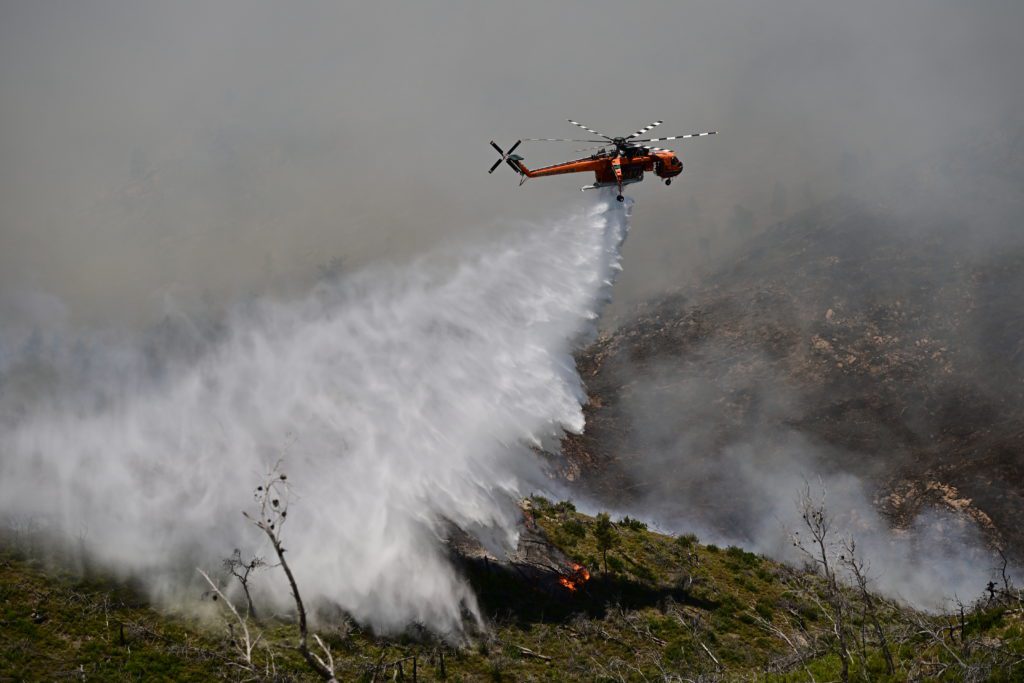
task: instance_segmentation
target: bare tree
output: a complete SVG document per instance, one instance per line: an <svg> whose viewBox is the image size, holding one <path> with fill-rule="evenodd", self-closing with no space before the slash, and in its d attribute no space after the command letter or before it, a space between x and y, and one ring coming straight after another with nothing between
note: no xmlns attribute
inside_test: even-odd
<svg viewBox="0 0 1024 683"><path fill-rule="evenodd" d="M887 666L887 671L891 676L895 671L895 665L885 632L879 620L877 606L874 598L868 589L867 566L856 556L856 544L854 540L849 539L844 542L845 553L839 558L855 581L863 607L864 615L864 620L870 622L874 631Z"/></svg>
<svg viewBox="0 0 1024 683"><path fill-rule="evenodd" d="M850 654L849 650L846 599L840 587L834 566L831 560L833 553L833 521L825 506L826 488L821 483L821 496L817 499L813 497L809 483L805 481L798 500L798 509L809 536L807 538L801 537L799 531L791 531L791 538L793 545L811 560L812 564L820 570L825 580L825 591L828 610L818 600L811 590L810 597L817 602L831 623L836 640L841 666L841 680L845 683L849 681Z"/></svg>
<svg viewBox="0 0 1024 683"><path fill-rule="evenodd" d="M243 617L234 605L224 594L218 586L204 570L197 568L197 570L210 587L209 595L216 601L224 605L233 618L227 622L227 628L231 644L236 650L241 661L235 665L243 670L255 674L259 671L254 655L257 647L262 642L262 633L258 632L253 633L249 628L248 615ZM276 670L272 651L267 647L267 660L264 666L264 673L268 676L275 674ZM238 633L234 630L237 623Z"/></svg>
<svg viewBox="0 0 1024 683"><path fill-rule="evenodd" d="M283 545L281 534L288 515L290 492L286 474L280 471L280 463L277 463L254 493L258 506L258 512L256 516L243 512L245 516L268 537L288 580L292 596L297 609L300 636L298 645L298 649L309 666L325 681L336 681L334 660L330 650L318 635L312 635L323 656L310 650L308 645L309 637L306 610L293 573L285 557L286 550Z"/></svg>
<svg viewBox="0 0 1024 683"><path fill-rule="evenodd" d="M1002 545L997 545L996 551L1000 558L1000 566L998 567L1003 588L1003 600L1008 603L1015 601L1019 604L1022 602L1022 595L1020 590L1015 587L1008 574L1009 560L1004 548Z"/></svg>
<svg viewBox="0 0 1024 683"><path fill-rule="evenodd" d="M924 637L933 645L937 646L947 654L959 668L963 680L971 681L978 680L977 673L977 666L970 663L960 656L950 645L943 634L947 629L936 623L934 619L922 614L914 614L914 624L918 637ZM937 661L931 662L922 659L917 664L936 667L931 673L938 678L954 665L937 658ZM964 649L965 644L961 643L961 648Z"/></svg>
<svg viewBox="0 0 1024 683"><path fill-rule="evenodd" d="M236 548L231 556L223 560L223 567L236 578L240 584L245 595L247 606L247 616L254 620L258 619L249 588L249 579L252 572L267 565L262 557L254 556L248 561L243 561L240 550Z"/></svg>

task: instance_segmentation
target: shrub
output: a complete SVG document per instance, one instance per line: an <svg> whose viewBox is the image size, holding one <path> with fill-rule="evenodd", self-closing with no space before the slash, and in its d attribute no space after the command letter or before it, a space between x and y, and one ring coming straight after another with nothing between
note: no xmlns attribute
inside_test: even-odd
<svg viewBox="0 0 1024 683"><path fill-rule="evenodd" d="M755 605L755 610L760 616L766 620L771 621L774 611L773 606L768 602L764 600L758 600Z"/></svg>
<svg viewBox="0 0 1024 683"><path fill-rule="evenodd" d="M529 499L533 512L538 516L545 516L550 512L552 505L550 501L544 497L539 495L532 495Z"/></svg>
<svg viewBox="0 0 1024 683"><path fill-rule="evenodd" d="M653 570L649 567L645 565L635 565L632 570L632 573L639 579L652 583L656 582L656 576Z"/></svg>
<svg viewBox="0 0 1024 683"><path fill-rule="evenodd" d="M757 555L745 551L741 548L736 546L729 546L725 552L730 559L742 565L751 566L758 564L758 559Z"/></svg>
<svg viewBox="0 0 1024 683"><path fill-rule="evenodd" d="M586 526L576 518L569 518L560 524L555 533L553 539L556 544L566 549L575 547L586 535Z"/></svg>
<svg viewBox="0 0 1024 683"><path fill-rule="evenodd" d="M743 576L739 576L736 580L736 585L742 588L751 592L757 592L757 586L750 580Z"/></svg>
<svg viewBox="0 0 1024 683"><path fill-rule="evenodd" d="M688 550L695 546L698 542L698 538L695 534L690 533L678 536L675 540L676 543L681 549Z"/></svg>
<svg viewBox="0 0 1024 683"><path fill-rule="evenodd" d="M686 643L682 638L677 638L669 641L665 648L664 653L665 658L670 662L677 663L682 663L686 661Z"/></svg>
<svg viewBox="0 0 1024 683"><path fill-rule="evenodd" d="M640 520L625 516L617 523L621 526L636 531L644 531L648 529L648 527L646 523Z"/></svg>
<svg viewBox="0 0 1024 683"><path fill-rule="evenodd" d="M586 527L577 519L573 518L564 522L561 526L561 530L565 535L579 540L585 537L586 533Z"/></svg>
<svg viewBox="0 0 1024 683"><path fill-rule="evenodd" d="M725 595L721 600L716 610L716 611L725 616L730 616L741 609L741 605L734 595Z"/></svg>

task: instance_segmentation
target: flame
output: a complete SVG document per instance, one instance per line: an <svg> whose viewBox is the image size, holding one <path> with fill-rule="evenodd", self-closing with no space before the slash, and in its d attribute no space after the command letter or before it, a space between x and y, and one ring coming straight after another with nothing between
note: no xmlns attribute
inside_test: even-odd
<svg viewBox="0 0 1024 683"><path fill-rule="evenodd" d="M564 576L559 577L559 583L571 592L575 592L582 584L589 580L591 576L589 571L582 565L573 563L571 572L568 576Z"/></svg>

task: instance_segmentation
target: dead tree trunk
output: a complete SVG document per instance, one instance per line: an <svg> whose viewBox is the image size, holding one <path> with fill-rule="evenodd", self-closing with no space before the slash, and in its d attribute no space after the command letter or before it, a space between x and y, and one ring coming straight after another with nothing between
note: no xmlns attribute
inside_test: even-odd
<svg viewBox="0 0 1024 683"><path fill-rule="evenodd" d="M877 638L885 660L888 674L891 675L895 673L895 665L888 641L880 622L874 598L868 589L867 576L864 563L857 559L855 542L851 540L845 544L847 553L843 560L856 582L864 608L865 615L870 622Z"/></svg>
<svg viewBox="0 0 1024 683"><path fill-rule="evenodd" d="M324 681L336 682L333 657L329 649L317 635L313 636L324 655L324 658L311 651L308 645L309 636L306 610L293 573L285 557L285 551L281 539L281 531L287 517L289 492L286 475L281 473L276 466L268 476L263 485L257 488L256 497L259 503L259 518L254 518L247 513L242 513L267 535L286 575L297 610L300 634L298 649L307 663Z"/></svg>
<svg viewBox="0 0 1024 683"><path fill-rule="evenodd" d="M832 613L827 615L832 623L841 665L840 677L843 683L849 683L850 656L848 636L846 599L839 585L835 570L830 560L832 542L831 537L833 521L825 506L825 492L823 488L820 500L815 500L811 494L810 485L806 482L798 502L798 507L806 528L810 535L810 541L806 542L800 537L799 532L792 532L793 545L810 558L816 566L820 567L825 579L827 601Z"/></svg>

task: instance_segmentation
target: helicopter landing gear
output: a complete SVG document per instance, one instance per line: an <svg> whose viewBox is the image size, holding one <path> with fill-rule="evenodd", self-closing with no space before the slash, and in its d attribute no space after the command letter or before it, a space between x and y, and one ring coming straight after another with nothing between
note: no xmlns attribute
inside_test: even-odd
<svg viewBox="0 0 1024 683"><path fill-rule="evenodd" d="M624 196L620 194L616 196L616 198L618 202L623 202L624 200Z"/></svg>
<svg viewBox="0 0 1024 683"><path fill-rule="evenodd" d="M664 180L664 184L667 186L671 185L672 180L670 178Z"/></svg>

